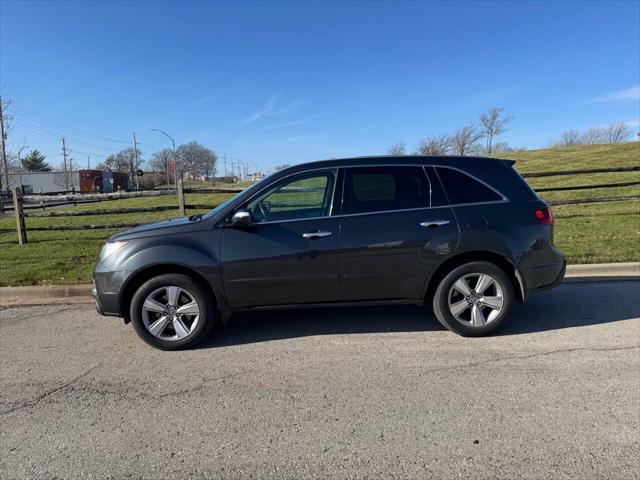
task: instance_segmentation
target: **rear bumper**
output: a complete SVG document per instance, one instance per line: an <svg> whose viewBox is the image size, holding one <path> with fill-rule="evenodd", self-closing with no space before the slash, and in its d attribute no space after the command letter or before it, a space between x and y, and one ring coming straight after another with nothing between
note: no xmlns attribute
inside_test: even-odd
<svg viewBox="0 0 640 480"><path fill-rule="evenodd" d="M522 276L526 293L526 297L537 292L547 290L554 288L560 284L564 277L566 272L566 260L561 255L558 262L540 265L523 271Z"/></svg>

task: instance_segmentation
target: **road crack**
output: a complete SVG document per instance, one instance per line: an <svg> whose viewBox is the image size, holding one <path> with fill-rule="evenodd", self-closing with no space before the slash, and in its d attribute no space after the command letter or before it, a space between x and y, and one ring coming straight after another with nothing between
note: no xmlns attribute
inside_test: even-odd
<svg viewBox="0 0 640 480"><path fill-rule="evenodd" d="M536 353L528 355L501 357L464 364L446 366L427 370L430 372L434 372L452 370L463 368L470 368L487 365L488 364L512 360L521 360L564 353L581 352L619 351L640 349L640 346L636 345L637 346L591 348L581 347L569 349L560 349Z"/></svg>
<svg viewBox="0 0 640 480"><path fill-rule="evenodd" d="M80 375L72 379L64 384L52 389L45 392L41 394L34 399L24 402L23 402L16 406L7 410L0 412L0 415L4 415L26 408L37 405L41 401L49 396L70 386L85 377L101 365L101 364L92 367Z"/></svg>

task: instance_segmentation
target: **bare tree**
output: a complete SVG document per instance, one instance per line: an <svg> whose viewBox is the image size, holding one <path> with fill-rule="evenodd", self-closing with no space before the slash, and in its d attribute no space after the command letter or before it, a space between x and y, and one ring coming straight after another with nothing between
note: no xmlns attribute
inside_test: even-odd
<svg viewBox="0 0 640 480"><path fill-rule="evenodd" d="M494 154L506 153L510 153L515 151L517 151L506 142L498 142L493 145L492 152Z"/></svg>
<svg viewBox="0 0 640 480"><path fill-rule="evenodd" d="M615 144L621 143L628 139L631 134L629 127L623 122L615 122L608 125L603 131L604 143Z"/></svg>
<svg viewBox="0 0 640 480"><path fill-rule="evenodd" d="M579 131L574 129L570 129L572 130L567 130L562 133L559 141L554 145L560 147L567 147L581 145L582 143L581 135Z"/></svg>
<svg viewBox="0 0 640 480"><path fill-rule="evenodd" d="M16 156L11 155L7 150L6 161L7 175L17 172L19 168ZM1 160L0 163L0 175L4 180L5 176L4 168L5 166ZM3 186L3 188L5 187L7 186Z"/></svg>
<svg viewBox="0 0 640 480"><path fill-rule="evenodd" d="M486 152L489 156L493 150L493 144L494 138L505 132L507 129L507 125L513 120L513 116L507 115L503 115L504 108L500 107L493 107L487 112L479 115L479 120L483 130L483 135L486 139Z"/></svg>
<svg viewBox="0 0 640 480"><path fill-rule="evenodd" d="M444 135L429 136L422 140L419 144L417 148L416 154L421 155L445 155L449 152L450 146L450 139L448 135L442 134Z"/></svg>
<svg viewBox="0 0 640 480"><path fill-rule="evenodd" d="M216 171L217 155L211 150L194 141L187 144L182 145L178 147L177 152L179 160L179 172L188 172L193 181L203 176L214 176Z"/></svg>
<svg viewBox="0 0 640 480"><path fill-rule="evenodd" d="M474 151L477 147L477 141L483 137L483 133L479 132L475 125L471 124L456 130L450 138L450 147L454 154L461 155L467 155Z"/></svg>
<svg viewBox="0 0 640 480"><path fill-rule="evenodd" d="M406 147L404 143L402 141L391 146L387 151L388 155L393 156L402 156L406 155Z"/></svg>
<svg viewBox="0 0 640 480"><path fill-rule="evenodd" d="M159 172L166 174L170 161L173 157L173 153L172 149L166 148L161 150L154 153L148 163L152 171Z"/></svg>
<svg viewBox="0 0 640 480"><path fill-rule="evenodd" d="M587 145L591 145L603 143L606 134L605 130L601 128L594 127L588 129L582 134L581 139L581 143Z"/></svg>
<svg viewBox="0 0 640 480"><path fill-rule="evenodd" d="M129 147L109 156L101 163L96 167L100 170L107 170L115 172L126 172L132 175L136 173L134 171L135 167L134 164L137 152L137 158L139 159L142 157L142 153L139 149L135 153L133 147ZM139 164L143 163L140 159Z"/></svg>

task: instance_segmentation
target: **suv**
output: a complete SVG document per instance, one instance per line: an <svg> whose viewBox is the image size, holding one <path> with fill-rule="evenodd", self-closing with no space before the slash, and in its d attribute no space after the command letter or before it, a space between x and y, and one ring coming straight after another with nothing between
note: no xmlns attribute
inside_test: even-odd
<svg viewBox="0 0 640 480"><path fill-rule="evenodd" d="M310 307L322 305L432 304L436 318L448 329L466 337L491 334L508 320L514 301L524 301L531 293L556 286L564 276L565 260L553 244L553 218L550 210L513 168L514 161L487 158L414 156L401 158L377 157L322 161L286 168L255 184L207 213L136 227L113 236L104 247L94 271L94 294L99 314L125 317L144 341L161 349L172 350L187 347L205 338L218 318L226 323L234 311Z"/></svg>

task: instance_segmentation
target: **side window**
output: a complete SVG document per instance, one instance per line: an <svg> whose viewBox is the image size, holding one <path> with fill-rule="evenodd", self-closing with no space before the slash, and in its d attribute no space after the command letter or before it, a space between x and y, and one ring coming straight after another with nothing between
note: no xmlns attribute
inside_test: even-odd
<svg viewBox="0 0 640 480"><path fill-rule="evenodd" d="M390 166L388 167L356 167L348 169L345 181L344 206L344 213L348 214L419 208L425 208L430 206L430 190L429 183L422 166Z"/></svg>
<svg viewBox="0 0 640 480"><path fill-rule="evenodd" d="M448 198L451 204L481 203L485 202L500 201L503 197L490 188L468 175L464 173L454 169L443 167L436 167L437 172L444 186Z"/></svg>
<svg viewBox="0 0 640 480"><path fill-rule="evenodd" d="M259 223L310 218L330 215L331 204L333 193L333 186L335 182L335 174L331 171L325 171L299 175L284 180L249 202L246 208L251 212L254 222Z"/></svg>

